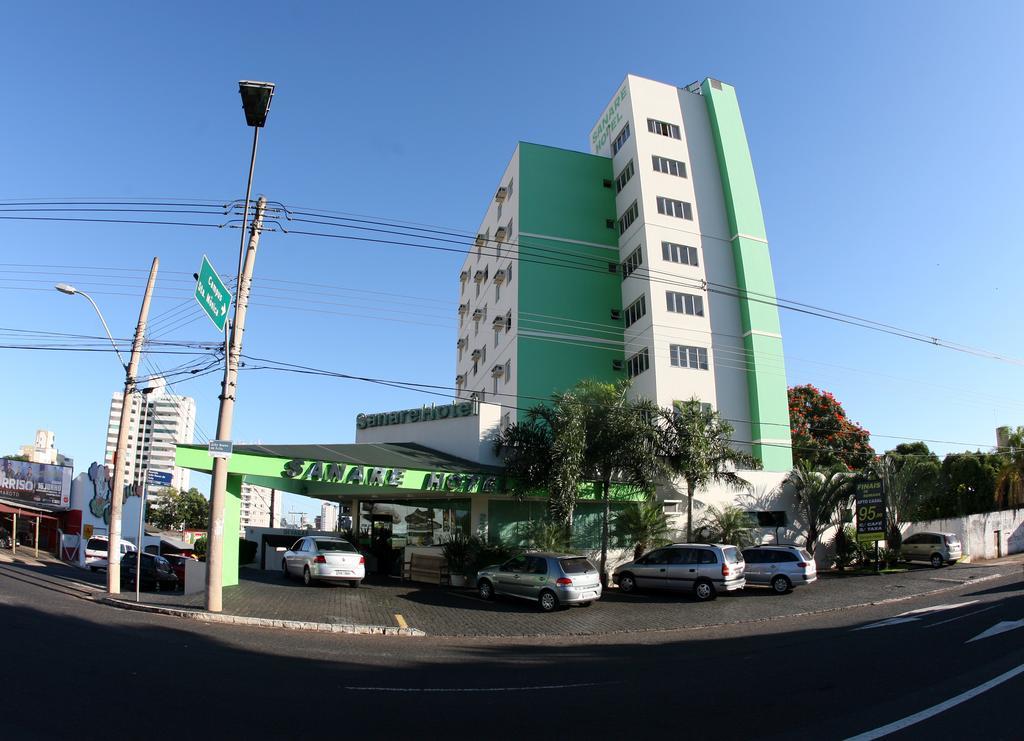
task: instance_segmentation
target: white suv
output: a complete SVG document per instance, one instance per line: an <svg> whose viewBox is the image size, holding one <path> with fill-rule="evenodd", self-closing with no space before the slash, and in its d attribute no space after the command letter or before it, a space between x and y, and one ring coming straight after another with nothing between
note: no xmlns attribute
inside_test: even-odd
<svg viewBox="0 0 1024 741"><path fill-rule="evenodd" d="M94 572L100 569L107 569L108 546L109 540L107 536L94 536L87 541L85 556L85 564ZM120 553L122 557L127 553L136 551L136 546L132 543L125 540L121 540L120 545Z"/></svg>
<svg viewBox="0 0 1024 741"><path fill-rule="evenodd" d="M901 558L907 561L922 561L929 562L934 568L938 568L945 564L955 564L962 556L962 545L957 535L952 533L920 532L909 535L902 541Z"/></svg>
<svg viewBox="0 0 1024 741"><path fill-rule="evenodd" d="M777 546L758 546L743 550L743 556L746 563L746 578L748 584L770 586L776 594L783 594L795 587L812 583L817 579L815 561L806 550L796 546L781 545Z"/></svg>

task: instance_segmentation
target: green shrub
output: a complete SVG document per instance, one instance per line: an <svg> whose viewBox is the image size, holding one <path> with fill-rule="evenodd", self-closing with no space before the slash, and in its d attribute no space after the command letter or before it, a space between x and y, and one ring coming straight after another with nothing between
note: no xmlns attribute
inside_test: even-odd
<svg viewBox="0 0 1024 741"><path fill-rule="evenodd" d="M834 561L837 568L842 571L851 566L858 560L859 550L856 538L856 533L852 527L845 527L838 531L833 543L834 551Z"/></svg>
<svg viewBox="0 0 1024 741"><path fill-rule="evenodd" d="M239 565L245 565L253 562L258 551L259 544L253 541L249 541L243 538L239 538Z"/></svg>
<svg viewBox="0 0 1024 741"><path fill-rule="evenodd" d="M463 532L461 528L456 528L449 540L442 545L442 551L447 563L450 574L457 574L466 575L472 552L472 539Z"/></svg>
<svg viewBox="0 0 1024 741"><path fill-rule="evenodd" d="M205 561L208 551L208 540L207 536L202 536L195 541L193 545L193 553L199 561Z"/></svg>
<svg viewBox="0 0 1024 741"><path fill-rule="evenodd" d="M514 554L513 550L501 544L489 544L479 536L473 536L469 538L468 559L469 573L474 576L480 570L485 567L504 562Z"/></svg>
<svg viewBox="0 0 1024 741"><path fill-rule="evenodd" d="M543 520L531 522L529 534L530 547L536 550L560 553L568 553L570 537L568 529L564 524Z"/></svg>

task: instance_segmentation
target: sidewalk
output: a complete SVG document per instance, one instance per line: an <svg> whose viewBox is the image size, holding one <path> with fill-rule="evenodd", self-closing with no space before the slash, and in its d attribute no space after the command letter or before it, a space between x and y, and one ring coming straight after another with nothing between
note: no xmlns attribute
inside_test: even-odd
<svg viewBox="0 0 1024 741"><path fill-rule="evenodd" d="M502 599L484 603L473 591L387 580L369 581L356 590L345 586L304 586L298 581L285 581L278 573L242 569L240 585L224 589L224 614L212 620L313 630L443 636L504 636L601 635L627 632L671 630L756 621L844 609L942 591L1019 572L1024 555L993 562L959 565L936 570L926 566L898 574L819 579L817 583L780 596L767 589L752 587L708 603L695 603L687 596L657 591L626 596L611 588L594 606L541 614L533 603ZM154 608L206 620L203 594L144 593L143 601Z"/></svg>

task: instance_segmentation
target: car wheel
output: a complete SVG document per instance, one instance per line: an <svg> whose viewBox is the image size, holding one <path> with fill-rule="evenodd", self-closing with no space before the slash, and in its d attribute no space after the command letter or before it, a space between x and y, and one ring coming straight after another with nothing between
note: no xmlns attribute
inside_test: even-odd
<svg viewBox="0 0 1024 741"><path fill-rule="evenodd" d="M348 582L350 588L357 588L361 585L361 580L354 580Z"/></svg>
<svg viewBox="0 0 1024 741"><path fill-rule="evenodd" d="M697 601L705 602L715 599L716 595L716 591L712 583L706 580L700 580L694 586L694 596Z"/></svg>
<svg viewBox="0 0 1024 741"><path fill-rule="evenodd" d="M636 591L636 584L634 576L628 572L620 576L619 583L619 587L622 592L626 594L632 593Z"/></svg>
<svg viewBox="0 0 1024 741"><path fill-rule="evenodd" d="M538 601L541 611L548 613L553 611L557 608L559 604L557 596L553 592L546 590L539 595Z"/></svg>
<svg viewBox="0 0 1024 741"><path fill-rule="evenodd" d="M930 561L933 568L939 568L943 565L943 561L942 556L938 553L934 553L931 557Z"/></svg>
<svg viewBox="0 0 1024 741"><path fill-rule="evenodd" d="M488 601L494 599L494 592L492 584L488 580L484 579L479 582L478 587L478 593L481 599Z"/></svg>
<svg viewBox="0 0 1024 741"><path fill-rule="evenodd" d="M780 575L772 579L771 586L773 590L776 594L784 594L790 590L792 586L788 578L784 576Z"/></svg>
<svg viewBox="0 0 1024 741"><path fill-rule="evenodd" d="M313 586L313 579L310 571L308 566L304 568L303 575L303 582L305 586Z"/></svg>
<svg viewBox="0 0 1024 741"><path fill-rule="evenodd" d="M282 560L282 575L285 580L289 579L290 577L286 561Z"/></svg>

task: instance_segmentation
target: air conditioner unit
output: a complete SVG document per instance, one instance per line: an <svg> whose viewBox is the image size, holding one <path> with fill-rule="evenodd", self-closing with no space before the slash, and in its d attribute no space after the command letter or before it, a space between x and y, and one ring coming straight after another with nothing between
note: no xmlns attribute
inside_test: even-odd
<svg viewBox="0 0 1024 741"><path fill-rule="evenodd" d="M477 284L483 282L484 278L484 272L481 270L477 270L474 275L474 280Z"/></svg>
<svg viewBox="0 0 1024 741"><path fill-rule="evenodd" d="M464 382L466 377L462 374L458 374L460 375L457 375L455 380L456 386L461 386Z"/></svg>
<svg viewBox="0 0 1024 741"><path fill-rule="evenodd" d="M504 284L506 277L506 270L497 270L493 277L493 282L498 285Z"/></svg>
<svg viewBox="0 0 1024 741"><path fill-rule="evenodd" d="M481 355L481 351L480 349L476 349L472 351L471 356L472 360L477 361L480 359Z"/></svg>
<svg viewBox="0 0 1024 741"><path fill-rule="evenodd" d="M476 246L484 246L487 240L486 236L481 233L476 235L475 242Z"/></svg>
<svg viewBox="0 0 1024 741"><path fill-rule="evenodd" d="M467 343L467 342L466 338L459 338L457 341L457 348L460 349L464 349Z"/></svg>
<svg viewBox="0 0 1024 741"><path fill-rule="evenodd" d="M507 236L507 231L505 227L499 227L495 233L494 240L500 243L504 242Z"/></svg>
<svg viewBox="0 0 1024 741"><path fill-rule="evenodd" d="M469 271L467 270L463 270L460 274L460 282L464 282L468 279L469 275Z"/></svg>
<svg viewBox="0 0 1024 741"><path fill-rule="evenodd" d="M495 196L495 200L500 203L505 201L507 197L508 192L506 187L499 187L496 192Z"/></svg>
<svg viewBox="0 0 1024 741"><path fill-rule="evenodd" d="M475 391L470 393L469 399L473 401L483 402L485 398L485 393L482 391Z"/></svg>
<svg viewBox="0 0 1024 741"><path fill-rule="evenodd" d="M474 321L478 321L482 320L484 315L483 310L478 308L473 311L472 317Z"/></svg>
<svg viewBox="0 0 1024 741"><path fill-rule="evenodd" d="M616 321L621 320L621 310L615 309L611 309L610 313L611 319Z"/></svg>
<svg viewBox="0 0 1024 741"><path fill-rule="evenodd" d="M504 365L496 365L492 367L491 372L492 377L501 377L504 373Z"/></svg>
<svg viewBox="0 0 1024 741"><path fill-rule="evenodd" d="M623 370L624 364L623 360L616 359L612 361L612 367L614 371L619 371Z"/></svg>
<svg viewBox="0 0 1024 741"><path fill-rule="evenodd" d="M492 328L496 330L500 330L505 328L505 317L501 316L493 318L492 324Z"/></svg>
<svg viewBox="0 0 1024 741"><path fill-rule="evenodd" d="M469 305L468 303L464 303L459 305L458 309L458 313L461 314L465 314L469 309Z"/></svg>

